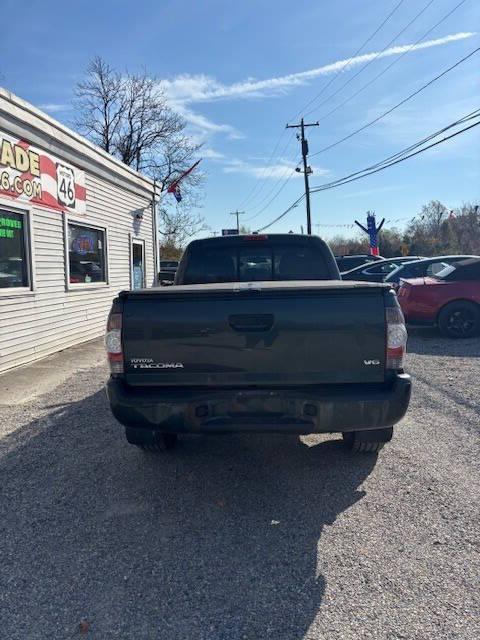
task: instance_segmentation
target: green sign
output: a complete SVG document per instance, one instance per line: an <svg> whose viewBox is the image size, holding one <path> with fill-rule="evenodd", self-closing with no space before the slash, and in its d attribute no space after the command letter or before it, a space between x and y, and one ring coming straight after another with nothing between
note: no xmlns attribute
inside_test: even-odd
<svg viewBox="0 0 480 640"><path fill-rule="evenodd" d="M2 227L14 229L20 229L22 228L22 224L21 220L17 220L9 218L4 217L0 217L0 227Z"/></svg>
<svg viewBox="0 0 480 640"><path fill-rule="evenodd" d="M22 230L22 221L2 216L4 217L0 217L0 238L14 239L14 231L18 229Z"/></svg>

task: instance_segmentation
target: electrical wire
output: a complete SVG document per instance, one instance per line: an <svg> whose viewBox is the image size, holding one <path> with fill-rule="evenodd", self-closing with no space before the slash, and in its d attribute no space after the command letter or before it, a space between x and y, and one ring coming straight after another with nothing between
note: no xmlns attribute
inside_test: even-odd
<svg viewBox="0 0 480 640"><path fill-rule="evenodd" d="M379 163L374 167L365 169L354 173L327 184L312 188L309 193L315 193L335 188L363 178L378 172L404 161L453 138L462 133L480 125L480 119L479 121L443 138L424 147L411 152L407 154L403 154L390 162L383 161ZM457 122L447 128L458 126Z"/></svg>
<svg viewBox="0 0 480 640"><path fill-rule="evenodd" d="M340 67L332 77L313 98L308 101L292 119L295 119L320 97L325 91L336 79L343 72L351 65L352 59L357 57L362 52L366 46L383 27L399 8L403 4L404 0L400 0L376 29L363 43L348 60L345 61L345 64ZM309 115L311 111L303 114L305 116ZM365 68L364 66L359 73Z"/></svg>
<svg viewBox="0 0 480 640"><path fill-rule="evenodd" d="M283 190L286 186L291 178L295 175L296 171L295 169L292 169L289 174L283 182L282 184L275 194L262 209L257 212L251 217L246 219L245 222L250 221L257 217L267 209L273 202Z"/></svg>
<svg viewBox="0 0 480 640"><path fill-rule="evenodd" d="M446 14L434 25L430 28L417 40L408 47L409 48L396 58L379 73L374 78L369 81L358 90L328 112L319 118L320 122L324 120L344 106L370 86L389 71L392 67L402 60L413 48L419 44L433 31L465 3L468 0L461 0L457 5ZM338 90L335 94L331 94L327 99L317 106L321 106L327 102L331 98L338 93ZM355 76L342 86L345 87Z"/></svg>
<svg viewBox="0 0 480 640"><path fill-rule="evenodd" d="M386 111L376 118L337 141L326 146L309 156L313 157L325 152L335 147L356 135L381 120L388 115L420 93L427 88L464 62L480 51L480 46L442 72L398 103Z"/></svg>
<svg viewBox="0 0 480 640"><path fill-rule="evenodd" d="M406 26L401 29L385 46L382 50L377 53L373 58L369 60L352 76L335 91L331 94L317 106L304 114L305 118L317 109L337 95L367 68L383 55L383 53L392 46L397 39L413 24L418 20L433 3L436 0L428 0L425 6L408 22Z"/></svg>
<svg viewBox="0 0 480 640"><path fill-rule="evenodd" d="M294 208L305 198L305 194L302 194L300 197L281 214L271 222L263 227L257 230L257 233L261 232L265 230L277 222L281 219L286 215Z"/></svg>
<svg viewBox="0 0 480 640"><path fill-rule="evenodd" d="M323 105L336 95L346 86L362 73L366 68L382 55L382 53L392 45L415 21L419 19L435 0L429 0L425 6L415 15L405 27L399 31L396 35L377 55L364 65L360 69L357 73L349 79L335 92L319 104L319 106ZM417 44L449 17L455 11L467 0L461 0L455 7L446 14L432 27L423 34L421 38L414 43L402 54L389 65L372 80L362 87L354 94L341 104L334 108L326 117L345 104L377 79L383 75L395 64L402 58ZM389 16L391 16L400 5L397 5ZM312 109L305 114L305 116L311 114L314 110ZM257 212L251 219L257 217L261 212ZM312 157L319 153L309 155ZM349 66L347 62L344 66ZM339 74L337 73L333 80ZM291 178L290 174L287 179Z"/></svg>
<svg viewBox="0 0 480 640"><path fill-rule="evenodd" d="M362 175L346 180L339 184L323 188L317 188L310 193L314 193L338 187L360 179L381 171L422 153L427 150L447 141L475 127L480 125L480 121L475 123L439 140L425 147L400 158L394 161Z"/></svg>
<svg viewBox="0 0 480 640"><path fill-rule="evenodd" d="M311 194L326 190L332 189L368 176L383 170L420 154L461 134L475 127L480 125L480 120L466 127L430 144L419 149L417 148L448 130L454 127L480 117L480 109L477 109L454 122L431 134L423 139L371 166L327 184L312 188L310 191ZM283 218L305 198L305 193L298 198L289 207L272 221L257 230L257 232L261 232L269 228Z"/></svg>
<svg viewBox="0 0 480 640"><path fill-rule="evenodd" d="M329 81L324 86L321 91L304 105L291 119L295 119L307 108L322 95L329 86L335 81L338 76L350 66L352 59L359 55L396 12L404 2L404 0L400 0L397 3L376 29L368 37L349 59L340 67ZM272 175L273 167L272 167L269 175L258 178L256 182L239 205L241 209L253 197L256 190L255 198L262 192L268 178ZM282 139L286 132L284 129L278 139L266 165L270 165L280 145ZM293 175L286 175L278 180L269 194L273 191L278 183L283 179L289 180ZM294 134L293 131L288 140L285 148L281 155L282 156L292 140ZM256 213L250 220L251 220L261 213ZM262 180L260 189L257 188ZM260 204L264 202L264 198Z"/></svg>

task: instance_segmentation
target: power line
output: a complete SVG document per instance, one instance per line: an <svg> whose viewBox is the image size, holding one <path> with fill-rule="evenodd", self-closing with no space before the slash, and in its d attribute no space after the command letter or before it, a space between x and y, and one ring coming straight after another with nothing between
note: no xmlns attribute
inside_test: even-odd
<svg viewBox="0 0 480 640"><path fill-rule="evenodd" d="M430 33L435 29L459 8L467 0L461 0L458 4L440 19L434 26L429 29L401 55L397 58L381 72L370 81L364 85L355 93L342 103L325 115L322 119L324 119L349 101L387 72L393 66L403 58L407 53ZM415 15L414 17L373 59L361 67L361 69L335 92L319 104L319 107L323 105L357 77L387 49L401 35L424 13L435 0L429 0L422 10ZM310 114L315 110L309 110L306 115ZM258 216L262 212L258 212L252 219ZM287 177L287 181L291 178L292 174ZM339 74L337 73L333 80ZM313 157L318 154L312 154ZM344 66L348 66L347 62Z"/></svg>
<svg viewBox="0 0 480 640"><path fill-rule="evenodd" d="M305 198L305 194L302 194L300 197L281 214L271 222L263 227L257 230L257 232L261 232L265 230L277 222L281 219L286 215L294 208Z"/></svg>
<svg viewBox="0 0 480 640"><path fill-rule="evenodd" d="M268 169L279 147L285 132L283 130L282 133L278 138L274 148L267 162L267 175L260 177L258 177L253 186L245 198L241 201L240 206L244 206L253 196L255 191L257 191L256 197L261 193L266 183L267 178L269 178L273 170L273 166ZM285 153L288 147L294 136L293 132L292 135L288 138L287 142L280 155L281 157ZM260 184L260 189L257 190L257 188Z"/></svg>
<svg viewBox="0 0 480 640"><path fill-rule="evenodd" d="M249 217L246 221L254 219L266 208L261 206L271 195L275 190L279 184L283 182L283 184L279 191L279 193L282 189L284 184L286 184L295 173L295 168L293 167L286 166L279 178L275 180L275 181L271 187L256 205L260 209L255 212L253 216ZM267 179L271 177L274 167L272 167L268 170L267 168L267 173L263 179L264 180L258 193L259 195L266 184ZM287 145L284 148L281 155L282 157L294 137L293 132L287 141ZM295 167L298 163L299 159L295 157ZM270 202L274 200L276 196L274 196Z"/></svg>
<svg viewBox="0 0 480 640"><path fill-rule="evenodd" d="M410 100L441 78L480 51L480 46L445 70L408 96L373 120L352 132L346 136L333 143L326 146L311 155L311 157L316 156L337 146L347 140L376 123Z"/></svg>
<svg viewBox="0 0 480 640"><path fill-rule="evenodd" d="M342 183L323 188L312 189L312 193L314 193L338 187L343 185L360 179L381 171L415 156L420 154L429 149L447 141L452 138L473 128L480 125L480 121L475 123L437 141L423 148L402 157L367 173L344 181Z"/></svg>
<svg viewBox="0 0 480 640"><path fill-rule="evenodd" d="M452 123L429 135L417 142L377 163L367 169L373 169L399 157L419 147L437 137L442 133L452 128L479 116L480 114L480 109L477 109L472 112ZM350 175L355 175L362 172L358 172Z"/></svg>
<svg viewBox="0 0 480 640"><path fill-rule="evenodd" d="M360 74L380 57L410 26L416 22L431 5L436 0L428 0L427 4L408 22L406 26L401 29L387 44L387 45L371 59L366 62L363 66L334 92L313 109L305 113L305 116L310 115L311 113L337 95Z"/></svg>
<svg viewBox="0 0 480 640"><path fill-rule="evenodd" d="M329 81L322 87L321 91L306 103L303 107L292 119L296 119L301 113L317 100L336 79L343 72L352 64L352 58L356 58L366 46L383 27L399 8L403 4L404 0L400 0L394 7L387 16L375 30L363 43L348 60L345 61L345 64L340 67ZM308 115L312 112L308 112L303 115ZM361 73L364 68L358 72Z"/></svg>
<svg viewBox="0 0 480 640"><path fill-rule="evenodd" d="M319 93L305 104L290 120L294 120L320 96L352 62L352 58L355 58L377 34L400 7L405 0L400 0L374 31L368 37L349 59L338 69L331 79L327 82ZM255 191L257 191L257 196L261 193L269 176L263 176L262 178L258 178L256 182L245 198L241 202L239 206L244 206L253 196ZM285 129L280 135L266 165L270 165L273 159L282 139L285 134ZM267 196L273 191L278 183L284 179L287 181L291 178L291 174L287 176L286 173L284 177L279 179ZM288 139L287 143L281 155L283 155L293 137L293 133ZM260 212L254 215L250 220L260 215ZM262 180L260 190L256 190ZM273 170L273 166L270 171L270 176Z"/></svg>
<svg viewBox="0 0 480 640"><path fill-rule="evenodd" d="M352 181L357 180L392 166L419 154L433 147L443 143L479 125L480 121L468 126L425 147L414 151L414 149L449 129L467 121L480 117L480 108L439 130L431 134L422 140L417 142L370 167L354 173L327 184L312 188L311 193L332 189ZM282 213L269 223L258 230L258 232L266 230L284 217L303 200L306 194L303 194L295 201Z"/></svg>
<svg viewBox="0 0 480 640"><path fill-rule="evenodd" d="M337 180L318 187L313 188L317 190L324 186L330 186L349 178L359 175L363 173L380 167L402 157L406 154L422 146L431 140L437 137L441 134L457 126L480 116L480 109L476 109L465 116L451 123L400 151L362 170L355 172Z"/></svg>
<svg viewBox="0 0 480 640"><path fill-rule="evenodd" d="M283 182L280 187L273 196L267 203L265 206L264 206L250 218L245 219L245 222L248 222L254 219L263 213L277 197L281 193L288 183L290 179L294 176L296 172L295 169L291 169L289 174Z"/></svg>
<svg viewBox="0 0 480 640"><path fill-rule="evenodd" d="M479 121L422 148L403 155L394 160L387 162L383 161L377 164L376 168L369 168L359 171L327 184L311 189L311 193L315 193L335 188L341 186L368 176L383 170L404 161L421 153L429 149L445 142L479 125ZM449 126L448 129L458 125L458 122Z"/></svg>
<svg viewBox="0 0 480 640"><path fill-rule="evenodd" d="M446 14L434 25L429 29L405 51L396 58L383 70L354 93L341 103L319 118L320 120L324 120L337 111L370 86L386 73L415 47L420 43L433 31L465 3L467 0L461 0L457 5ZM331 95L324 101L317 106L321 106L327 102L332 97L338 93L338 90L336 93ZM355 76L345 83L342 88L346 86L349 82L355 78ZM415 20L420 14L417 14ZM313 110L308 113L312 113ZM378 55L382 53L381 51Z"/></svg>

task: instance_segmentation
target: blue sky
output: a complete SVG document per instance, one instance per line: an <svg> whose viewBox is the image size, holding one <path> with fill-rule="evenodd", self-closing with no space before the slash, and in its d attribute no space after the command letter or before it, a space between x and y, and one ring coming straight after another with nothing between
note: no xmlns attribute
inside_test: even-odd
<svg viewBox="0 0 480 640"><path fill-rule="evenodd" d="M386 24L367 45L360 55L382 51L424 6L430 5L388 48L387 55L374 60L363 72L361 61L344 64L383 21L400 0L339 0L335 2L270 0L236 2L223 0L170 1L79 0L75 2L25 0L20 21L17 0L1 0L3 30L0 47L0 84L67 124L73 119L72 94L91 57L98 54L119 69L138 70L143 66L164 82L172 106L187 118L191 134L204 144L203 169L207 176L202 213L213 230L234 226L229 212L239 207L252 230L261 227L284 211L303 191L301 175L295 175L284 185L300 154L297 140L283 129L321 91L321 97L307 108L309 120L320 120L320 126L307 131L311 153L339 139L380 114L480 45L480 3L476 0L467 1L424 39L423 35L460 1L456 0L404 0ZM431 199L441 199L449 208L480 197L480 130L476 129L394 168L346 186L312 196L313 225L347 225L370 209L401 226ZM340 145L311 159L313 186L330 181L376 162L480 106L479 73L480 53L378 123ZM303 203L272 227L271 231L299 231L306 218ZM326 115L398 59L390 70L330 115ZM333 226L316 228L325 237L354 231ZM429 43L400 57L402 50L421 38Z"/></svg>

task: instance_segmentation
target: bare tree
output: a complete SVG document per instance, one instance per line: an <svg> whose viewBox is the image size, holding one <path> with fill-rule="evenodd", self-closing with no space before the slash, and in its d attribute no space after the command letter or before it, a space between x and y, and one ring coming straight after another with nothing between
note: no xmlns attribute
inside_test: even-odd
<svg viewBox="0 0 480 640"><path fill-rule="evenodd" d="M110 154L115 152L125 107L124 83L120 74L113 69L103 60L97 56L92 60L87 68L86 79L78 84L75 92L76 96L75 107L78 113L75 122L76 128L84 135Z"/></svg>
<svg viewBox="0 0 480 640"><path fill-rule="evenodd" d="M193 210L200 206L199 195L204 177L198 170L187 175L181 182L182 200L178 206L173 197L167 194L168 186L182 175L194 162L200 149L186 134L186 122L169 105L159 82L144 71L139 74L120 74L97 56L88 66L86 80L78 84L76 89L77 129L105 150L133 168L157 180L164 195L160 209L160 233L166 238L173 239L180 247L192 236L206 228L202 216Z"/></svg>
<svg viewBox="0 0 480 640"><path fill-rule="evenodd" d="M146 173L155 173L159 159L164 153L166 147L170 146L173 140L183 140L185 124L181 117L169 108L164 94L156 80L148 77L146 73L138 75L128 75L125 80L123 90L124 111L121 128L115 145L117 153L124 163Z"/></svg>

